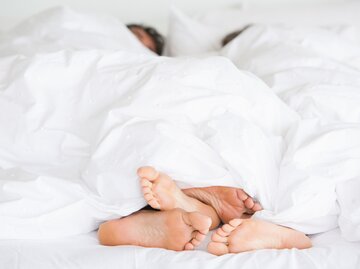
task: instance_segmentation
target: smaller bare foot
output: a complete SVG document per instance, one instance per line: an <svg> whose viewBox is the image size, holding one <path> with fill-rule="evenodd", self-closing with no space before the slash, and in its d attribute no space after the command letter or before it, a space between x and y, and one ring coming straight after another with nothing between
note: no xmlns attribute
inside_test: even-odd
<svg viewBox="0 0 360 269"><path fill-rule="evenodd" d="M215 255L221 255L229 253L237 253L254 250L263 249L279 249L296 248L301 249L310 248L312 245L310 239L304 234L298 231L292 229L267 222L266 221L250 219L232 219L229 223L224 225L215 232L212 236L212 241L208 245L208 251Z"/></svg>
<svg viewBox="0 0 360 269"><path fill-rule="evenodd" d="M110 246L121 245L133 245L145 247L163 248L176 251L185 250L191 250L198 246L208 233L211 222L210 218L197 212L186 212L180 209L175 209L168 211L159 211L143 210L124 218L108 221L100 225L98 232L99 240L101 244Z"/></svg>
<svg viewBox="0 0 360 269"><path fill-rule="evenodd" d="M212 222L210 229L217 227L220 223L220 220L214 208L200 201L185 194L176 184L171 177L154 169L153 167L147 166L138 169L137 173L140 179L143 193L145 199L150 206L155 209L166 210L171 210L175 208L180 208L188 212L199 212L211 218Z"/></svg>
<svg viewBox="0 0 360 269"><path fill-rule="evenodd" d="M243 190L239 188L226 187L220 186L213 186L215 187L197 188L192 188L183 190L183 192L189 196L197 199L208 205L212 206L216 211L223 223L227 223L231 220L237 218L244 218L244 214L252 214L257 211L262 210L262 206L258 203Z"/></svg>
<svg viewBox="0 0 360 269"><path fill-rule="evenodd" d="M142 191L145 199L150 206L155 209L170 210L176 208L183 208L188 206L187 196L179 189L174 181L169 176L154 169L153 167L146 166L138 169L137 173L141 181Z"/></svg>

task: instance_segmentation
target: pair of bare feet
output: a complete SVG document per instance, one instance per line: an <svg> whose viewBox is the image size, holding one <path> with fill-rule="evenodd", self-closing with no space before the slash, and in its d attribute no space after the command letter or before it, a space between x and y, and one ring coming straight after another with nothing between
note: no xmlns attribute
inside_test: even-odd
<svg viewBox="0 0 360 269"><path fill-rule="evenodd" d="M226 223L212 235L212 240L208 246L208 251L213 254L218 255L229 253L236 253L253 250L269 248L273 249L296 248L301 249L311 247L311 241L305 234L285 227L259 220L249 219L249 215L263 208L241 189L225 187L194 188L185 190L179 189L174 181L167 175L159 172L151 167L143 167L138 169L138 175L140 179L144 197L151 207L161 211L147 210L141 210L127 217L106 222L100 226L98 232L100 243L107 245L136 245L146 247L156 247L174 250L191 250L198 246L204 239L209 231L217 227L221 222Z"/></svg>

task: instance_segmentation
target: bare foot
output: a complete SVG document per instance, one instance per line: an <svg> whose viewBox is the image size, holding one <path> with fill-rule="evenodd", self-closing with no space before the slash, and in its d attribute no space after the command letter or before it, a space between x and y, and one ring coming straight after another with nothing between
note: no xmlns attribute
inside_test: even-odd
<svg viewBox="0 0 360 269"><path fill-rule="evenodd" d="M138 169L137 173L141 180L141 184L144 197L148 204L154 209L167 210L171 210L175 208L180 208L188 212L199 212L211 218L212 222L210 229L216 228L220 224L220 220L214 208L205 204L197 199L189 196L184 193L169 176L154 169L153 167L146 166Z"/></svg>
<svg viewBox="0 0 360 269"><path fill-rule="evenodd" d="M160 211L142 210L134 214L124 218L108 221L100 225L98 233L99 240L101 244L110 246L119 245L135 245L145 247L165 248L166 249L179 251L182 250L191 250L198 246L208 233L211 222L210 218L197 212L186 212L180 209L174 209L170 211Z"/></svg>
<svg viewBox="0 0 360 269"><path fill-rule="evenodd" d="M232 219L229 223L224 225L215 232L212 236L212 241L208 245L208 251L215 255L222 255L228 253L237 253L254 250L263 249L277 249L296 248L301 249L310 248L312 245L310 239L304 234L295 230L260 220L250 219Z"/></svg>
<svg viewBox="0 0 360 269"><path fill-rule="evenodd" d="M197 188L192 188L183 190L183 192L189 196L197 199L208 205L212 206L216 211L223 223L227 223L231 220L237 218L244 218L243 214L252 214L257 211L262 210L261 205L253 200L246 192L239 188L235 188L219 186L213 186L215 187Z"/></svg>

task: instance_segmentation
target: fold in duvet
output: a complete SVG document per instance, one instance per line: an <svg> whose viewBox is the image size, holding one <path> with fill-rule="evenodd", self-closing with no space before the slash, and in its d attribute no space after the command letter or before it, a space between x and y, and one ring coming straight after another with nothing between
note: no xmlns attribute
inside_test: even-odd
<svg viewBox="0 0 360 269"><path fill-rule="evenodd" d="M253 55L252 64L235 66L230 60L223 57L195 58L174 58L158 57L136 45L136 41L123 25L110 27L114 22L99 18L95 21L66 9L59 9L36 17L30 22L1 37L0 58L0 239L11 239L59 237L85 233L95 230L102 221L129 215L145 206L136 172L138 166L151 165L171 175L181 187L222 185L243 188L260 202L264 209L253 216L294 228L308 234L324 232L340 226L345 237L350 240L360 240L359 182L360 178L360 97L359 65L336 59L326 66L326 83L315 81L294 85L294 80L285 75L286 65L297 65L300 56L285 58L281 72L259 55ZM254 37L267 41L266 31L259 31L254 35L241 37L250 43ZM314 69L315 77L324 76L324 70ZM334 50L346 50L345 44L340 43ZM117 46L117 42L125 38L128 43L127 47L122 43ZM257 61L267 70L257 71ZM314 58L324 52L313 50ZM92 23L76 24L79 19ZM310 63L304 52L304 62ZM304 69L303 77L309 75Z"/></svg>

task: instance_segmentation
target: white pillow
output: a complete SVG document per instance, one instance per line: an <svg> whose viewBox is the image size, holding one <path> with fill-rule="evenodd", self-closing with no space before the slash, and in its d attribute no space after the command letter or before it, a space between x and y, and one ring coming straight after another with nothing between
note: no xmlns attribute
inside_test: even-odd
<svg viewBox="0 0 360 269"><path fill-rule="evenodd" d="M170 15L169 29L167 37L166 48L166 54L169 56L187 56L200 55L220 49L220 43L219 41L224 34L224 29L221 27L215 27L200 22L188 16L178 9L172 7Z"/></svg>
<svg viewBox="0 0 360 269"><path fill-rule="evenodd" d="M204 54L216 51L221 48L221 41L227 34L240 29L249 24L264 23L279 24L316 26L337 25L355 25L360 26L360 19L358 15L360 8L360 2L351 1L349 2L328 4L286 5L280 5L269 7L251 7L244 9L223 9L204 12L189 16L175 8L171 9L166 53L170 56L184 56Z"/></svg>

